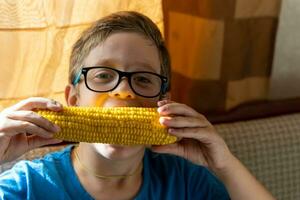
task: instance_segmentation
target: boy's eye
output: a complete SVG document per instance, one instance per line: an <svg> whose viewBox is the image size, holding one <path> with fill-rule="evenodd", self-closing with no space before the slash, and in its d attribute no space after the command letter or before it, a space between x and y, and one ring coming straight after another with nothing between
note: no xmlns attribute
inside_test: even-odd
<svg viewBox="0 0 300 200"><path fill-rule="evenodd" d="M147 84L151 84L152 82L149 78L142 76L137 76L139 77L134 77L134 81L137 83Z"/></svg>
<svg viewBox="0 0 300 200"><path fill-rule="evenodd" d="M106 72L102 72L100 73L96 73L94 76L93 80L97 82L109 82L113 80L114 80L115 76L113 74Z"/></svg>
<svg viewBox="0 0 300 200"><path fill-rule="evenodd" d="M98 74L97 73L96 78L103 79L107 79L112 78L112 75L107 73L100 73L102 74Z"/></svg>

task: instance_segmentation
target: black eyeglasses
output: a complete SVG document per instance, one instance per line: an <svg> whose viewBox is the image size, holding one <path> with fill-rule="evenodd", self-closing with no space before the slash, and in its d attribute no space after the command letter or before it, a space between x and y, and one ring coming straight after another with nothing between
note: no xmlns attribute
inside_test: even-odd
<svg viewBox="0 0 300 200"><path fill-rule="evenodd" d="M126 72L120 71L116 69L108 67L100 66L96 66L92 67L86 67L82 68L80 72L76 75L72 83L74 85L78 84L82 73L84 75L85 83L86 87L90 90L96 92L108 92L114 90L120 83L123 77L127 77L129 85L133 92L138 95L143 97L150 98L156 97L161 94L165 94L167 89L167 85L168 81L167 78L158 74L146 71Z"/></svg>

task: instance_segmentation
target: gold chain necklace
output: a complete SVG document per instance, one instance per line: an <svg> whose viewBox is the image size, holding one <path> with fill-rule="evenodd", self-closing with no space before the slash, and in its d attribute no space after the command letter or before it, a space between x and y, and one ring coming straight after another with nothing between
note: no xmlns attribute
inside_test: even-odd
<svg viewBox="0 0 300 200"><path fill-rule="evenodd" d="M140 171L140 168L142 168L142 161L141 163L133 173L126 175L107 175L109 176L97 174L95 172L84 165L79 158L79 156L75 148L74 151L75 158L78 162L81 168L85 171L89 173L98 178L104 179L117 178L125 178L130 177L136 174Z"/></svg>

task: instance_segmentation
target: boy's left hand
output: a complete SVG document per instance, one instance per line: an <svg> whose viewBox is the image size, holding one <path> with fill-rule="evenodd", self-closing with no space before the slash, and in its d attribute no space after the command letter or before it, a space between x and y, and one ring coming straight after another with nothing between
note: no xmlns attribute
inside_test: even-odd
<svg viewBox="0 0 300 200"><path fill-rule="evenodd" d="M204 165L217 173L221 170L224 170L229 164L233 156L227 146L225 142L216 132L212 125L205 117L186 105L166 100L158 101L158 111L161 115L160 119L160 123L166 126L170 134L181 138L180 140L173 144L157 146L152 146L152 150L159 153L167 153L180 156L198 165Z"/></svg>

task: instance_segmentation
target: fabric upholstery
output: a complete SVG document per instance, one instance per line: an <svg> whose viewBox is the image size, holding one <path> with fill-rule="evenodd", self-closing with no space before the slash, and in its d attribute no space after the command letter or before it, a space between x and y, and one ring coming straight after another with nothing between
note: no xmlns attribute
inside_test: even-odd
<svg viewBox="0 0 300 200"><path fill-rule="evenodd" d="M277 117L244 121L217 125L216 127L218 132L226 141L233 154L237 156L250 170L278 199L287 200L291 200L300 199L300 117L300 113L287 115Z"/></svg>

